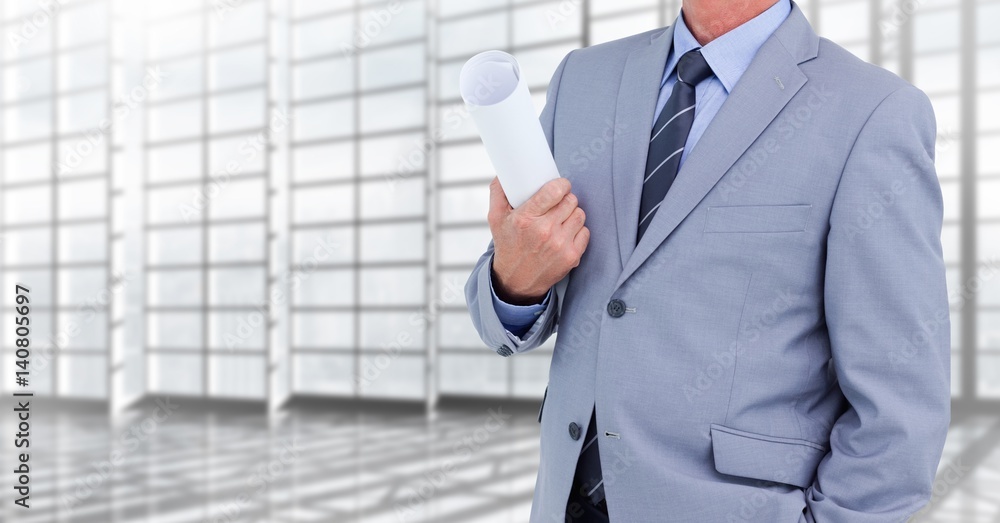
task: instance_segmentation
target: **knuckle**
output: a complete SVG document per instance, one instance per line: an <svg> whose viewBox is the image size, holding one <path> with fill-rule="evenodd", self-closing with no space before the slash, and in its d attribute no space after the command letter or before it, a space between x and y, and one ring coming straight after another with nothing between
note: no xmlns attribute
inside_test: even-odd
<svg viewBox="0 0 1000 523"><path fill-rule="evenodd" d="M536 236L539 241L543 242L547 242L552 239L553 233L551 226L547 225L547 224L536 229Z"/></svg>

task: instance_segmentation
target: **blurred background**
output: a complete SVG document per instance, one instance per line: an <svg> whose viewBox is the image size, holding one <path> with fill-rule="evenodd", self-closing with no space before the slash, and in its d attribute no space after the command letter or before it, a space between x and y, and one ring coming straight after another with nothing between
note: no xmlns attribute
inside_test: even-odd
<svg viewBox="0 0 1000 523"><path fill-rule="evenodd" d="M0 519L7 521L353 521L527 522L538 457L536 420L554 340L530 354L501 359L481 344L468 318L461 286L490 237L485 218L491 167L457 91L458 69L475 52L502 48L518 57L540 110L551 73L568 51L670 24L680 10L680 0L63 0L0 0L0 273L4 295L0 376L3 469L15 466L13 392L32 391L31 510L16 507L11 487L4 488ZM954 420L930 505L915 520L1000 523L1000 124L1000 0L804 0L798 3L820 34L911 81L930 95L938 117L937 167L945 199L944 246L951 298ZM15 384L14 285L31 288L32 352L28 387Z"/></svg>

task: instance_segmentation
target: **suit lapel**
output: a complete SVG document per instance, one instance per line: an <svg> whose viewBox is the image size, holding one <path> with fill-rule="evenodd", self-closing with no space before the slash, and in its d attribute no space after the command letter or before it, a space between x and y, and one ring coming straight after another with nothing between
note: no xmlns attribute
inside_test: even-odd
<svg viewBox="0 0 1000 523"><path fill-rule="evenodd" d="M616 128L621 130L621 135L614 140L613 151L613 194L618 238L622 267L626 264L636 246L637 225L642 185L642 173L645 167L649 141L660 85L673 37L672 26L652 36L649 42L631 52L626 61L618 94L615 121Z"/></svg>
<svg viewBox="0 0 1000 523"><path fill-rule="evenodd" d="M759 50L753 61L687 158L643 238L628 258L618 284L623 284L696 207L807 81L798 66L814 49L812 40L802 35L803 29L816 38L797 6L793 6L792 14ZM621 178L631 176L638 181L645 161L648 141L633 137L639 144L625 147L643 148L643 152L629 151L642 159L642 164L623 161L621 171L616 156L615 187L617 194ZM639 193L629 194L627 216L618 215L620 242L622 233L628 235L624 240L635 240ZM795 39L805 52L793 57L787 50L783 40ZM631 219L630 228L623 231L621 220Z"/></svg>

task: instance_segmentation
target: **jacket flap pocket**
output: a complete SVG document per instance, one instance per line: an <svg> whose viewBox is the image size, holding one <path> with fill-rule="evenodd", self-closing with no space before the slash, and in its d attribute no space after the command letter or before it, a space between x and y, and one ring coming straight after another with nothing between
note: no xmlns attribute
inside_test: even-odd
<svg viewBox="0 0 1000 523"><path fill-rule="evenodd" d="M793 485L804 489L812 484L818 465L827 452L826 447L813 442L799 439L768 436L742 431L719 425L713 424L711 428L711 437L716 471L724 474Z"/></svg>
<svg viewBox="0 0 1000 523"><path fill-rule="evenodd" d="M730 206L708 207L707 213L705 233L766 233L799 232L804 231L812 206L807 204L797 205Z"/></svg>

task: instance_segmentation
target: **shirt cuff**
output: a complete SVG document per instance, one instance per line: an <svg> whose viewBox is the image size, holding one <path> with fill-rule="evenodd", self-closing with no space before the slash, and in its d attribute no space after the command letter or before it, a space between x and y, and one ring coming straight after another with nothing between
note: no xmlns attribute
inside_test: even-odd
<svg viewBox="0 0 1000 523"><path fill-rule="evenodd" d="M526 305L513 305L505 302L498 297L493 288L492 279L492 267L490 267L491 272L490 283L490 289L494 308L499 319L504 328L511 334L519 338L525 334L536 321L539 316L543 313L547 306L552 292L551 288L540 304Z"/></svg>

